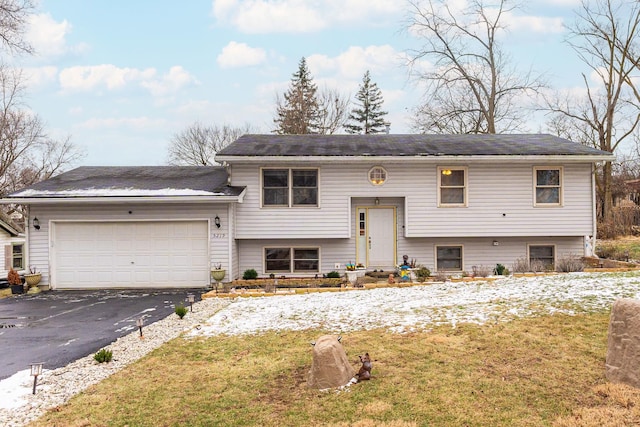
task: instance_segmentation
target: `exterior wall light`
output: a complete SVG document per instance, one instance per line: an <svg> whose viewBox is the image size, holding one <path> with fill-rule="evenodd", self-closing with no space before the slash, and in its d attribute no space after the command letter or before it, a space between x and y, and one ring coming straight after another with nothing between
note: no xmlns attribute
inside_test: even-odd
<svg viewBox="0 0 640 427"><path fill-rule="evenodd" d="M31 370L31 374L34 378L33 389L33 393L35 396L36 392L37 378L42 372L43 365L42 361L37 363L32 363L30 364Z"/></svg>
<svg viewBox="0 0 640 427"><path fill-rule="evenodd" d="M214 222L217 228L220 228L221 226L221 221L219 216L217 214L214 219Z"/></svg>
<svg viewBox="0 0 640 427"><path fill-rule="evenodd" d="M36 216L33 220L33 225L34 229L39 230L41 229L39 221L37 217Z"/></svg>
<svg viewBox="0 0 640 427"><path fill-rule="evenodd" d="M494 246L498 246L499 244L500 243L496 240L493 240L492 245Z"/></svg>

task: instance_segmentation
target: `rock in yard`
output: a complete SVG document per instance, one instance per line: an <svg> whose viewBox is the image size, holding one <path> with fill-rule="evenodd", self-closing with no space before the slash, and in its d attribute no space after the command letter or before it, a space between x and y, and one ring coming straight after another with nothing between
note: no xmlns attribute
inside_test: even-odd
<svg viewBox="0 0 640 427"><path fill-rule="evenodd" d="M326 335L320 337L316 342L313 348L313 360L311 369L308 376L308 386L312 388L323 389L340 387L345 385L351 381L355 374L355 371L349 362L345 351L337 336L333 335Z"/></svg>
<svg viewBox="0 0 640 427"><path fill-rule="evenodd" d="M607 349L605 369L607 379L613 382L626 384L640 389L640 300L628 299L620 299L614 302L609 324Z"/></svg>

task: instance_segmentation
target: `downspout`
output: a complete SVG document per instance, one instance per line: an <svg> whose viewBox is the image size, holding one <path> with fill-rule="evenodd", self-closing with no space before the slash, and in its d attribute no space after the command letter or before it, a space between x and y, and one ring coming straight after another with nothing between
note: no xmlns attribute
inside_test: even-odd
<svg viewBox="0 0 640 427"><path fill-rule="evenodd" d="M596 212L597 208L596 203L596 187L595 183L596 165L593 161L591 165L592 171L591 176L592 198L592 234L590 243L591 249L591 253L587 253L587 246L585 243L585 256L595 256L595 249L597 234L597 216Z"/></svg>

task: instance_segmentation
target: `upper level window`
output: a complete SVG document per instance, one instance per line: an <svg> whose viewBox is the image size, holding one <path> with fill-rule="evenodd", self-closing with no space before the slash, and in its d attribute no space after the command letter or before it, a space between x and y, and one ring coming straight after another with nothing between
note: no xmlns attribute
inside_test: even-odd
<svg viewBox="0 0 640 427"><path fill-rule="evenodd" d="M463 167L450 168L452 167L438 167L438 206L450 206L454 207L459 206L467 206L467 169Z"/></svg>
<svg viewBox="0 0 640 427"><path fill-rule="evenodd" d="M384 184L387 178L387 173L386 171L383 167L377 166L369 170L369 181L374 185L380 185Z"/></svg>
<svg viewBox="0 0 640 427"><path fill-rule="evenodd" d="M562 206L562 168L558 167L551 168L545 167L534 167L534 174L535 198L535 206Z"/></svg>
<svg viewBox="0 0 640 427"><path fill-rule="evenodd" d="M286 207L297 206L317 206L318 188L318 169L262 169L263 206L282 206Z"/></svg>

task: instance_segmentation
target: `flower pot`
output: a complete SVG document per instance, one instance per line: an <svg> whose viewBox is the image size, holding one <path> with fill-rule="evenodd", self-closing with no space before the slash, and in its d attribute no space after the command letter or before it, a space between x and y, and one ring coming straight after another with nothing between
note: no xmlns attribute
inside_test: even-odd
<svg viewBox="0 0 640 427"><path fill-rule="evenodd" d="M355 285L356 281L357 283L358 273L357 271L346 271L346 273L348 281Z"/></svg>
<svg viewBox="0 0 640 427"><path fill-rule="evenodd" d="M23 294L24 292L24 285L22 284L11 284L10 286L12 294Z"/></svg>
<svg viewBox="0 0 640 427"><path fill-rule="evenodd" d="M226 270L224 269L212 269L211 272L211 278L218 282L222 281L226 275Z"/></svg>
<svg viewBox="0 0 640 427"><path fill-rule="evenodd" d="M28 286L31 287L35 286L39 284L41 280L41 273L35 273L33 274L27 274L23 277L25 277L25 281Z"/></svg>

